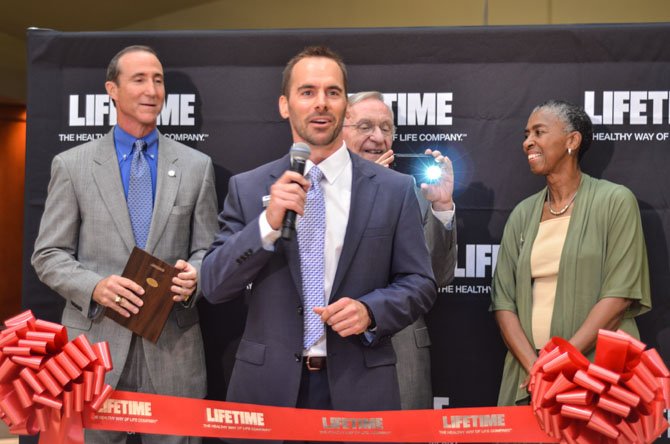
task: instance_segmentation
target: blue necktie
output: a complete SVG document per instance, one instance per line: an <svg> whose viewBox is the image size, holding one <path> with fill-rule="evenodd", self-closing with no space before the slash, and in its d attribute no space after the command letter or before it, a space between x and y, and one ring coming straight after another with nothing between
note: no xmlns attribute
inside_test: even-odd
<svg viewBox="0 0 670 444"><path fill-rule="evenodd" d="M134 236L136 245L141 248L145 248L150 228L153 208L152 183L150 168L148 162L145 157L146 143L142 140L136 140L133 145L132 158L128 190L127 203Z"/></svg>
<svg viewBox="0 0 670 444"><path fill-rule="evenodd" d="M323 176L318 167L313 166L308 174L312 185L308 191L303 216L300 220L297 232L302 278L302 286L304 301L304 341L303 345L305 349L309 348L324 334L324 326L319 316L313 312L313 307L325 306L324 279L324 252L326 221L325 214L325 200L319 183Z"/></svg>

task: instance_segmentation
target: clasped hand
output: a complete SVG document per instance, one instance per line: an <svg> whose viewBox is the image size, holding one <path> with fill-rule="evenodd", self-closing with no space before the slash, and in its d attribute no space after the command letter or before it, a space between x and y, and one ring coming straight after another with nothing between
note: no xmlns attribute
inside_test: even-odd
<svg viewBox="0 0 670 444"><path fill-rule="evenodd" d="M145 292L143 288L132 280L116 275L111 275L98 282L94 289L92 297L95 302L117 312L126 318L138 313L144 302L141 297ZM194 266L186 261L179 259L174 267L181 271L172 280L171 290L174 294L172 298L174 302L185 302L190 298L197 288L197 271Z"/></svg>
<svg viewBox="0 0 670 444"><path fill-rule="evenodd" d="M331 327L337 333L342 337L360 334L366 331L371 322L367 309L362 303L354 299L348 297L344 297L325 307L314 307L314 312L320 316L322 321Z"/></svg>

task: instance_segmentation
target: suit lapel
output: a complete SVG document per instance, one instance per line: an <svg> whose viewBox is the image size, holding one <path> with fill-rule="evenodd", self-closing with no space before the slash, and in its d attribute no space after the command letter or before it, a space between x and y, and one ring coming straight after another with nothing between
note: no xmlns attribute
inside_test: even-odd
<svg viewBox="0 0 670 444"><path fill-rule="evenodd" d="M372 180L376 174L366 163L370 162L357 156L350 156L352 161L352 180L351 199L348 222L342 252L338 264L336 273L331 292L331 300L337 293L344 277L345 276L358 247L361 237L367 226L375 202L375 198L379 185Z"/></svg>
<svg viewBox="0 0 670 444"><path fill-rule="evenodd" d="M414 190L418 200L421 213L422 217L422 221L425 226L427 220L430 203L428 200L423 197L420 187L415 183Z"/></svg>
<svg viewBox="0 0 670 444"><path fill-rule="evenodd" d="M286 241L280 238L276 244L282 249L287 261L292 278L302 300L302 283L299 250L297 236L294 235L290 241ZM269 196L271 186L290 166L289 156L287 154L278 165L278 168L270 174L270 180L267 185L266 192Z"/></svg>
<svg viewBox="0 0 670 444"><path fill-rule="evenodd" d="M94 175L94 179L100 195L109 212L114 223L123 240L127 247L129 253L133 249L135 242L120 174L116 152L114 144L113 128L108 134L99 140L97 151L94 157L94 164L93 169Z"/></svg>
<svg viewBox="0 0 670 444"><path fill-rule="evenodd" d="M154 206L151 224L146 246L147 251L153 252L154 248L165 228L170 214L174 205L181 180L182 180L182 172L179 167L178 162L178 156L171 140L159 134L157 174L156 183L156 190Z"/></svg>

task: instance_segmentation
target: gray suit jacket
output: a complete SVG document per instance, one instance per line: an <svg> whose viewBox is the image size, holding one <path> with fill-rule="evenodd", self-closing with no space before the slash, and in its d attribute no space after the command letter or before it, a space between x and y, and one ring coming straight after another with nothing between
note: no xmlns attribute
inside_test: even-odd
<svg viewBox="0 0 670 444"><path fill-rule="evenodd" d="M417 321L394 335L392 341L397 357L397 362L396 366L400 391L401 406L403 410L412 409L431 409L433 405L433 399L431 377L430 350L431 340L423 315ZM432 214L429 203L420 192L416 192L424 218L424 233L431 257L433 271L439 288L448 285L453 278L457 259L456 236L456 222L454 218L452 230L447 230L442 223Z"/></svg>
<svg viewBox="0 0 670 444"><path fill-rule="evenodd" d="M62 319L71 339L84 333L91 342L108 341L111 350L114 369L106 376L106 382L116 387L127 358L132 332L104 316L89 317L89 307L95 313L102 313L101 307L92 300L93 289L100 280L112 274L121 274L130 253L135 244L119 169L112 130L102 138L73 148L57 155L53 160L48 194L32 261L39 278L67 300ZM156 194L152 221L146 247L148 252L169 263L174 263L179 259L186 259L199 270L202 259L217 229L217 208L212 161L206 155L160 135L159 141ZM158 393L191 397L204 397L206 391L204 354L195 301L197 294L192 298L188 307L176 303L156 345L145 340L143 344L149 372Z"/></svg>

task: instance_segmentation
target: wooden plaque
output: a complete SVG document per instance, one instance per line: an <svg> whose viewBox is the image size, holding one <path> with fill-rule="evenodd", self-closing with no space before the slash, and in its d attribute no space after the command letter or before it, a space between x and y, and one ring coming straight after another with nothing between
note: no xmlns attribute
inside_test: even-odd
<svg viewBox="0 0 670 444"><path fill-rule="evenodd" d="M170 288L172 284L172 278L180 272L171 265L160 260L138 247L134 247L123 272L122 276L132 280L142 287L145 292L141 297L144 303L137 314L132 314L128 319L108 307L105 311L106 316L141 336L156 344L174 304Z"/></svg>

